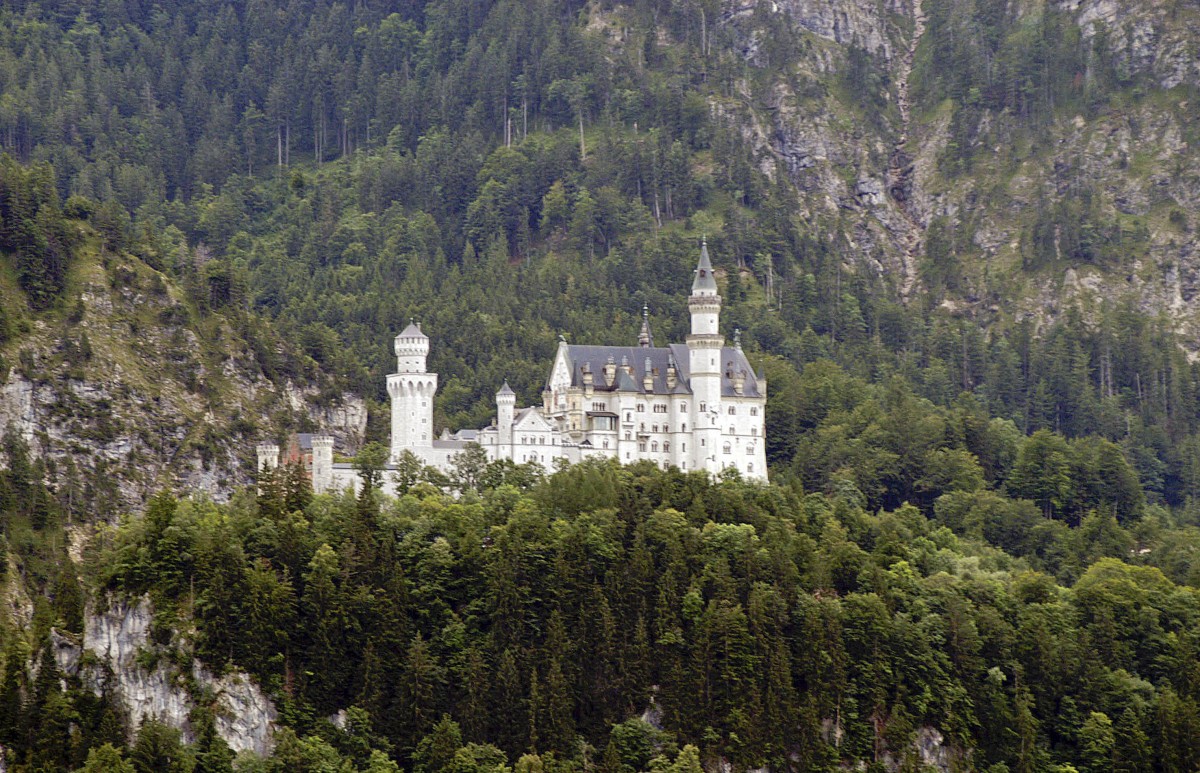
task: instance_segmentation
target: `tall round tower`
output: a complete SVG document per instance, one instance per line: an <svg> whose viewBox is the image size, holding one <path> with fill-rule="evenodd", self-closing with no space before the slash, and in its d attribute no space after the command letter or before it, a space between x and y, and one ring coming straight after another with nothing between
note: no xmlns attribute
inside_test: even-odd
<svg viewBox="0 0 1200 773"><path fill-rule="evenodd" d="M420 450L432 447L433 431L432 422L433 400L437 387L437 374L427 372L426 361L429 351L429 339L413 321L394 339L394 351L397 358L397 372L388 376L387 385L392 404L391 427L391 455L394 460L406 448L421 456Z"/></svg>
<svg viewBox="0 0 1200 773"><path fill-rule="evenodd" d="M689 355L690 385L692 393L691 419L692 423L691 465L689 469L702 469L715 473L721 470L720 443L721 375L720 358L724 340L719 331L719 319L721 300L705 241L703 241L688 303L691 319L691 333L686 339Z"/></svg>
<svg viewBox="0 0 1200 773"><path fill-rule="evenodd" d="M496 395L498 442L499 443L498 458L513 459L513 424L515 412L516 395L506 380Z"/></svg>

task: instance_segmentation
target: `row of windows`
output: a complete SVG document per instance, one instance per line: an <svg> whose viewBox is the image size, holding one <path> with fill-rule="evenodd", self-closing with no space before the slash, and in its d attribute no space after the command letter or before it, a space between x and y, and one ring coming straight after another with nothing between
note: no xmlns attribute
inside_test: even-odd
<svg viewBox="0 0 1200 773"><path fill-rule="evenodd" d="M653 405L653 412L658 413L668 413L668 407L666 404L658 403ZM606 404L602 402L593 402L590 410L602 412L606 410ZM679 413L687 413L687 403L679 403ZM730 405L727 409L728 415L736 415L736 406ZM645 403L638 403L635 410L640 413L645 411ZM753 405L750 409L750 416L758 416L758 407ZM701 413L706 412L706 403L699 403L699 409ZM632 413L626 412L626 421L632 421Z"/></svg>

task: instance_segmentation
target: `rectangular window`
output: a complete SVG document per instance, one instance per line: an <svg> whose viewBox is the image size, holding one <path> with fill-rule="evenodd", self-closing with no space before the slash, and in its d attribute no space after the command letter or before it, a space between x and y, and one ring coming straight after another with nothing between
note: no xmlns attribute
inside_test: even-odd
<svg viewBox="0 0 1200 773"><path fill-rule="evenodd" d="M685 421L681 426L681 432L686 432L687 430L687 425Z"/></svg>
<svg viewBox="0 0 1200 773"><path fill-rule="evenodd" d="M706 403L702 402L699 405L699 412L701 413L705 413L706 411Z"/></svg>
<svg viewBox="0 0 1200 773"><path fill-rule="evenodd" d="M679 404L679 409L681 413L686 413L687 411L687 402L683 402Z"/></svg>
<svg viewBox="0 0 1200 773"><path fill-rule="evenodd" d="M645 412L645 404L641 403L639 403L636 407L637 412Z"/></svg>
<svg viewBox="0 0 1200 773"><path fill-rule="evenodd" d="M758 408L753 406L750 410L750 415L753 416L757 416L758 414Z"/></svg>
<svg viewBox="0 0 1200 773"><path fill-rule="evenodd" d="M667 405L663 404L655 404L653 407L655 413L667 413L668 409Z"/></svg>
<svg viewBox="0 0 1200 773"><path fill-rule="evenodd" d="M728 408L728 414L730 415L734 415L736 414L736 410L735 406L731 405Z"/></svg>
<svg viewBox="0 0 1200 773"><path fill-rule="evenodd" d="M606 404L603 402L592 402L592 410L595 411L602 412L606 410Z"/></svg>

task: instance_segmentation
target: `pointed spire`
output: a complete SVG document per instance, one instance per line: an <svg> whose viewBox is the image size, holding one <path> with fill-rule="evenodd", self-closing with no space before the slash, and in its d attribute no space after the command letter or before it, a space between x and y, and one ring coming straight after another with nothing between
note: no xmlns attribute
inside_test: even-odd
<svg viewBox="0 0 1200 773"><path fill-rule="evenodd" d="M502 387L496 395L499 396L515 395L515 392L511 388L506 379Z"/></svg>
<svg viewBox="0 0 1200 773"><path fill-rule="evenodd" d="M710 292L714 294L718 290L707 248L706 237L703 237L700 255L692 287L692 295Z"/></svg>
<svg viewBox="0 0 1200 773"><path fill-rule="evenodd" d="M642 348L649 348L653 346L653 340L649 325L649 314L648 305L644 304L643 309L643 318L638 340L639 344Z"/></svg>

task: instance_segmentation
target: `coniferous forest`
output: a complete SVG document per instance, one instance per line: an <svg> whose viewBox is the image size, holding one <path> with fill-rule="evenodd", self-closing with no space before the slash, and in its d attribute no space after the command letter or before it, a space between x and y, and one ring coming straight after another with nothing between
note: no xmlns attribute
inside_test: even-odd
<svg viewBox="0 0 1200 773"><path fill-rule="evenodd" d="M799 2L737 6L701 0L400 0L252 2L16 0L0 11L0 415L0 551L5 607L0 617L0 746L11 771L602 773L736 771L1195 771L1200 766L1200 367L1195 358L1192 247L1200 219L1195 78L1160 76L1174 39L1194 35L1195 4L1156 0L1130 12L1129 29L1150 24L1159 56L1122 48L1122 33L1059 3L950 0L882 9L835 1L853 34L828 29ZM702 235L719 271L723 325L766 376L769 485L639 465L589 463L555 471L461 455L450 475L408 464L399 486L380 483L391 337L415 316L431 338L430 370L440 373L435 429L486 426L506 378L524 405L536 404L560 335L575 343L634 343L644 304L659 341L684 339L687 291ZM366 430L354 446L362 493L314 496L301 470L254 471L253 442L321 428L307 415L229 410L249 384L302 385L322 407L353 394L366 400ZM133 603L153 611L139 667L171 674L191 702L185 725L128 716L118 672L74 653L97 617ZM217 676L245 674L274 704L276 733L268 756L233 752L219 700L194 664ZM158 395L145 397L143 421L112 416L111 373L177 385L189 435L171 441ZM207 491L179 487L172 475L190 459L215 482ZM1083 134L1129 135L1112 153ZM874 199L871 169L885 170L889 186ZM29 410L8 401L29 383ZM169 342L125 350L113 340ZM1145 287L1171 286L1165 304Z"/></svg>

